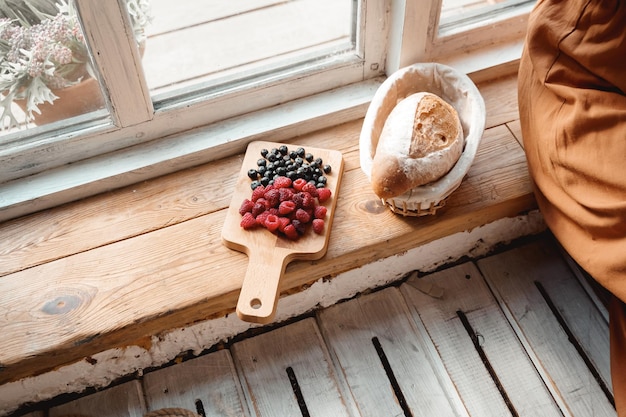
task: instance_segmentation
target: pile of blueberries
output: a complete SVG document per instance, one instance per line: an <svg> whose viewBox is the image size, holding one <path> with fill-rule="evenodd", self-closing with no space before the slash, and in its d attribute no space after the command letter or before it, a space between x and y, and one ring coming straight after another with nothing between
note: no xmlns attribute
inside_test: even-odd
<svg viewBox="0 0 626 417"><path fill-rule="evenodd" d="M313 184L318 188L325 188L328 178L324 175L330 173L332 169L330 165L324 164L322 158L318 158L301 147L290 151L286 145L281 145L280 147L271 149L262 149L260 153L262 158L258 159L256 168L248 170L248 177L252 180L251 187L253 190L260 185L267 186L273 183L274 178L278 176L284 176L290 178L293 182L300 177Z"/></svg>

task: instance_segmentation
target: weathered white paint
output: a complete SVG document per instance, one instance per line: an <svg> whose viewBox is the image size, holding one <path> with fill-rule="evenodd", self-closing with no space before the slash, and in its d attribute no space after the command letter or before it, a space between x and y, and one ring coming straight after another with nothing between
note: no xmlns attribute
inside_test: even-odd
<svg viewBox="0 0 626 417"><path fill-rule="evenodd" d="M35 377L30 377L0 386L0 416L5 416L23 404L47 400L64 393L81 392L89 387L104 387L122 376L141 373L143 369L163 365L173 360L179 355L190 351L197 355L218 343L229 339L251 328L255 325L239 320L235 313L224 317L173 330L153 337L150 349L132 345L123 349L112 349L91 356L89 362L84 360ZM279 299L276 322L280 322L318 308L324 308L367 290L387 285L401 279L414 270L428 272L466 256L479 257L486 254L497 245L521 237L538 233L545 230L545 224L539 212L535 211L515 218L505 218L469 231L458 233L410 250L358 268L339 275L331 280L321 279L302 292Z"/></svg>

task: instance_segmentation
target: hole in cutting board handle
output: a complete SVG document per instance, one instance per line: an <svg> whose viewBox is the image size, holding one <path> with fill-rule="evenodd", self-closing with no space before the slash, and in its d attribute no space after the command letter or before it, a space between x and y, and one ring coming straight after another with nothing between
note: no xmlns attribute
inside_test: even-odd
<svg viewBox="0 0 626 417"><path fill-rule="evenodd" d="M255 298L250 301L250 306L254 309L256 310L261 308L262 304L261 300L257 298Z"/></svg>

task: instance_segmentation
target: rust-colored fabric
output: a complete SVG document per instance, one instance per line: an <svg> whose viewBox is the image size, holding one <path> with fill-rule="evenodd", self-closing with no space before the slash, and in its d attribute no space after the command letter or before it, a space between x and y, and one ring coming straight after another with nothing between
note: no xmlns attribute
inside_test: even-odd
<svg viewBox="0 0 626 417"><path fill-rule="evenodd" d="M519 70L518 100L524 147L539 207L550 229L566 250L590 275L619 299L626 303L626 3L614 0L539 0L529 19L527 39ZM611 308L611 363L613 375L626 375L626 309ZM620 417L626 417L626 381L622 378L614 381L614 389Z"/></svg>

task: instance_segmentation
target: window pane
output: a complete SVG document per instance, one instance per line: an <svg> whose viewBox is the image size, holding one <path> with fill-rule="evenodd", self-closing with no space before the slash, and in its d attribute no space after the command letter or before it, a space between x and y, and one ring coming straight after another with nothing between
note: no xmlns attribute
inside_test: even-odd
<svg viewBox="0 0 626 417"><path fill-rule="evenodd" d="M440 32L454 26L467 25L496 17L519 6L535 3L536 0L442 0L442 8L440 18Z"/></svg>
<svg viewBox="0 0 626 417"><path fill-rule="evenodd" d="M188 86L215 86L264 74L269 75L280 69L290 68L302 63L335 54L343 53L354 48L352 14L353 0L239 0L235 1L213 0L152 0L153 20L147 31L148 36L143 62L147 82L153 96L158 100L160 94L179 91Z"/></svg>
<svg viewBox="0 0 626 417"><path fill-rule="evenodd" d="M46 124L105 108L104 100L97 80L91 76L93 69L74 4L58 0L7 0L0 3L0 81L2 134L5 138L8 133Z"/></svg>

